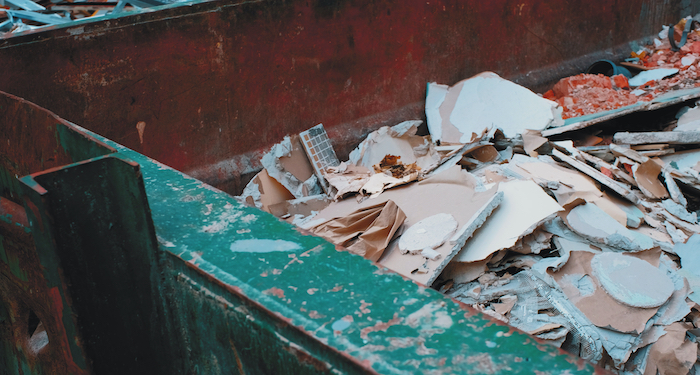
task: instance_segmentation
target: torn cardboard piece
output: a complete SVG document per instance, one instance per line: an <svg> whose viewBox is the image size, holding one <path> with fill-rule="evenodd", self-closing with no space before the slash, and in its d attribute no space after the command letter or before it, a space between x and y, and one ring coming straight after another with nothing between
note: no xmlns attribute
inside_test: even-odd
<svg viewBox="0 0 700 375"><path fill-rule="evenodd" d="M263 169L247 184L241 196L240 196L248 205L257 207L267 212L271 212L270 207L295 198L285 187L276 180L270 177L266 169Z"/></svg>
<svg viewBox="0 0 700 375"><path fill-rule="evenodd" d="M485 259L490 255L500 250L507 249L515 245L518 240L524 236L531 233L544 221L551 218L558 212L564 209L556 201L546 194L538 185L531 181L524 181L517 180L499 184L498 190L504 195L500 206L481 228L477 231L455 258L456 262L473 262Z"/></svg>
<svg viewBox="0 0 700 375"><path fill-rule="evenodd" d="M666 333L658 339L655 343L651 345L645 370L643 375L666 375L687 374L693 365L697 360L697 343L690 341L686 339L686 333L689 327L687 323L682 323L676 322L668 326L664 327Z"/></svg>
<svg viewBox="0 0 700 375"><path fill-rule="evenodd" d="M347 247L348 251L374 261L378 260L406 218L404 213L393 201L389 200L375 205L359 209L345 216L332 219L312 227L310 231L324 238L337 245Z"/></svg>
<svg viewBox="0 0 700 375"><path fill-rule="evenodd" d="M641 164L634 165L632 168L634 178L637 183L637 185L644 195L653 199L664 199L669 197L668 192L664 186L659 180L658 177L662 169L661 165L650 159Z"/></svg>
<svg viewBox="0 0 700 375"><path fill-rule="evenodd" d="M547 127L564 125L561 116L562 109L557 103L542 98L528 89L506 80L491 72L484 72L458 83L451 87L434 83L428 83L426 103L426 113L429 131L434 141L457 143L469 143L473 138L473 133L479 134L485 129L497 128L502 130L506 137L512 138L528 129L541 130Z"/></svg>
<svg viewBox="0 0 700 375"><path fill-rule="evenodd" d="M283 186L296 198L320 194L322 191L317 179L313 172L312 167L307 158L299 137L295 136L285 136L283 141L273 146L270 151L263 156L261 163L271 178L273 178Z"/></svg>
<svg viewBox="0 0 700 375"><path fill-rule="evenodd" d="M391 200L401 207L406 215L405 226L408 227L430 216L441 213L451 214L459 224L457 232L447 241L436 249L442 256L436 260L427 259L420 255L401 254L396 241L392 242L379 260L380 264L422 284L431 285L443 269L452 259L476 229L480 227L486 219L498 205L502 198L496 187L480 192L475 191L473 177L458 167L454 167L420 182L387 190L377 197L358 203L353 200L334 202L316 216L317 220L321 220L346 216L356 210ZM426 269L425 273L417 272L421 268Z"/></svg>
<svg viewBox="0 0 700 375"><path fill-rule="evenodd" d="M437 167L441 159L429 137L416 136L417 128L423 122L417 119L412 121L406 121L392 127L383 127L373 132L350 153L349 158L350 163L367 168L371 170L373 166L378 164L388 155L398 156L403 164L408 165L415 163L422 171L429 171Z"/></svg>

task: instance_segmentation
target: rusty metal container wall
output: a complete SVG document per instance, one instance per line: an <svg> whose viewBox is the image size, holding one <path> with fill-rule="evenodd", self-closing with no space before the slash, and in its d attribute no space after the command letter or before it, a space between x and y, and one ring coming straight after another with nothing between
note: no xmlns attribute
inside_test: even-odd
<svg viewBox="0 0 700 375"><path fill-rule="evenodd" d="M269 146L287 134L301 131L323 122L342 159L368 131L404 120L422 117L426 82L452 83L487 69L532 88L542 88L564 75L579 72L597 57L614 58L629 53L628 41L647 40L665 24L677 22L680 17L700 12L700 3L684 0L579 1L503 0L486 2L447 0L372 1L362 0L310 1L293 0L244 2L228 1L193 2L171 8L94 22L76 22L63 27L16 36L0 43L0 63L7 74L0 75L0 89L25 98L87 128L231 193L241 190L241 178L259 169L258 159ZM146 123L142 135L135 126L138 122Z"/></svg>

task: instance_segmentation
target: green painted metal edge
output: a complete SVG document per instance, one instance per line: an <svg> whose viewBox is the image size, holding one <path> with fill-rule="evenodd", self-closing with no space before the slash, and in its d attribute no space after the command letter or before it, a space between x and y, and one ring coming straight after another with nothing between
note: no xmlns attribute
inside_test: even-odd
<svg viewBox="0 0 700 375"><path fill-rule="evenodd" d="M305 334L365 366L369 370L389 374L407 373L574 374L589 374L600 370L579 358L478 313L433 290L414 283L361 257L338 250L326 240L305 233L267 213L240 204L234 198L182 173L87 130L82 130L114 148L117 152L140 164L160 248L185 262L200 274L217 281L224 288L251 300Z"/></svg>

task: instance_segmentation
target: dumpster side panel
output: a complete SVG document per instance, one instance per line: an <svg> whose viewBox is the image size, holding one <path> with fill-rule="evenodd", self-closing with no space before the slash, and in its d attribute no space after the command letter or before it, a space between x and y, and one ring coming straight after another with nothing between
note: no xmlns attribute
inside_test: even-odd
<svg viewBox="0 0 700 375"><path fill-rule="evenodd" d="M580 71L596 57L613 57L630 51L627 42L651 36L664 24L675 23L680 17L700 11L699 3L679 0L588 1L500 0L496 1L414 0L373 2L368 0L304 1L294 0L237 3L230 1L199 2L180 7L70 26L11 38L0 43L0 63L9 74L0 76L0 89L22 96L94 131L225 190L240 191L240 175L259 170L259 157L269 146L287 134L301 131L323 122L342 159L368 131L412 118L422 118L426 82L435 81L451 84L487 69L530 86L546 84L563 75Z"/></svg>

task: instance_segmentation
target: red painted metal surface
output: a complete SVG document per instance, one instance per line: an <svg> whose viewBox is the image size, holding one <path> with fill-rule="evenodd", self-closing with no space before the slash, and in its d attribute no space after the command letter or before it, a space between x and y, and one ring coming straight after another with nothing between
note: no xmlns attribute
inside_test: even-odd
<svg viewBox="0 0 700 375"><path fill-rule="evenodd" d="M324 122L341 158L370 130L410 118L422 118L426 81L451 83L488 69L533 87L584 68L590 59L576 59L588 54L606 55L629 49L625 43L655 34L662 24L674 22L682 16L700 11L700 4L681 1L639 0L611 2L606 0L581 1L507 0L490 1L426 0L395 0L379 2L354 0L316 1L297 0L248 2L216 1L10 38L0 45L0 64L8 74L0 75L0 89L26 98L94 131L167 164L230 191L238 189L239 175L256 169L260 152L287 135ZM135 124L145 122L142 142Z"/></svg>

